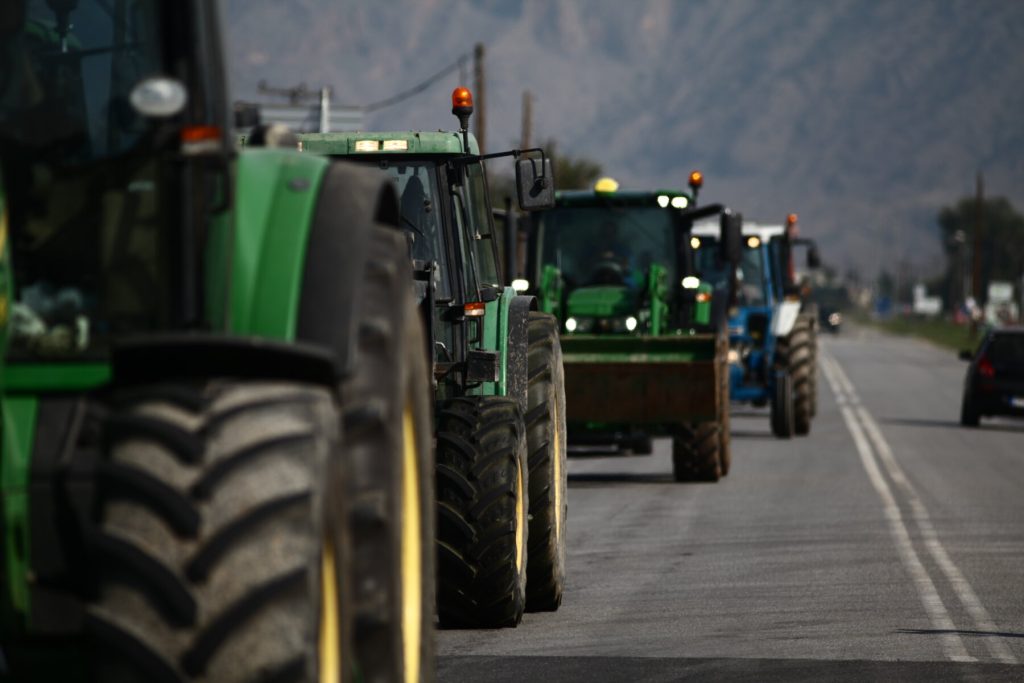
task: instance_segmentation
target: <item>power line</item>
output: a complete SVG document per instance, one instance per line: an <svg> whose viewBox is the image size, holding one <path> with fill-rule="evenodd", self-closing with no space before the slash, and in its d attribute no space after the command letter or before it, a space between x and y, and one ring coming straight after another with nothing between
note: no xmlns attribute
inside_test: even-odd
<svg viewBox="0 0 1024 683"><path fill-rule="evenodd" d="M414 96L424 91L444 77L457 70L464 73L465 64L469 57L469 53L464 53L458 57L456 61L447 66L418 84L393 96L365 105L337 105L341 108L356 109L365 112L370 112L385 108L401 102Z"/></svg>

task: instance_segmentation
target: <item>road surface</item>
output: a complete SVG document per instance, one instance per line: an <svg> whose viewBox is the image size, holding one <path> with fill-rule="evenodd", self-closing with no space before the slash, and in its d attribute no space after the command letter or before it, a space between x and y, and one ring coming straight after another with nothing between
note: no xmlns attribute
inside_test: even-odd
<svg viewBox="0 0 1024 683"><path fill-rule="evenodd" d="M673 484L668 441L659 440L651 457L574 459L570 461L568 579L562 608L556 613L527 614L519 628L490 631L443 630L439 634L438 678L442 681L670 681L684 678L748 680L1024 680L1024 422L984 420L980 430L962 429L957 422L964 365L951 353L915 340L883 336L870 330L852 329L846 334L821 340L818 413L811 435L784 442L770 436L767 411L734 405L732 473L719 484Z"/></svg>

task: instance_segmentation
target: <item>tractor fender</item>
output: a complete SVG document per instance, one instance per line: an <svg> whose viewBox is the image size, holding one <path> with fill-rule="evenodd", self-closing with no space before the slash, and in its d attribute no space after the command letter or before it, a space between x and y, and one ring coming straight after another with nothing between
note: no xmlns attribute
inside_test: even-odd
<svg viewBox="0 0 1024 683"><path fill-rule="evenodd" d="M376 171L341 162L333 162L325 173L309 235L295 338L299 341L326 347L334 352L342 376L348 375L352 368L357 334L356 304L360 299L368 258L370 230L376 225L385 225L399 230L399 206L396 188Z"/></svg>
<svg viewBox="0 0 1024 683"><path fill-rule="evenodd" d="M114 344L111 353L111 384L119 387L156 384L168 380L187 378L230 377L265 380L287 380L321 385L336 389L338 372L335 352L320 345L280 341L271 339L202 333L143 334Z"/></svg>
<svg viewBox="0 0 1024 683"><path fill-rule="evenodd" d="M784 301L774 307L772 319L771 335L776 338L787 336L792 329L799 315L801 306L800 301Z"/></svg>

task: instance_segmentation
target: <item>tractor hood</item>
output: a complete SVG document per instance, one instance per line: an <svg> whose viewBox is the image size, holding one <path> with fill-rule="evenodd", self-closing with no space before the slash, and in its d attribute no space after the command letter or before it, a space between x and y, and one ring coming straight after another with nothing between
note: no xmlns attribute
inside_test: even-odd
<svg viewBox="0 0 1024 683"><path fill-rule="evenodd" d="M636 295L628 287L615 285L594 286L580 287L571 292L567 301L567 314L575 317L602 318L634 314L636 309Z"/></svg>

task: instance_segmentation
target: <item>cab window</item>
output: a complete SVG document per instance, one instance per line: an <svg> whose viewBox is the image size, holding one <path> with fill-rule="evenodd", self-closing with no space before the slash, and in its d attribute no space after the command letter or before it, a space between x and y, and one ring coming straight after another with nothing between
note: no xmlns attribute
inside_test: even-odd
<svg viewBox="0 0 1024 683"><path fill-rule="evenodd" d="M470 236L473 240L474 250L479 271L479 278L482 285L500 286L501 282L497 264L492 216L488 202L488 196L484 169L482 163L474 163L467 166L469 197L469 213L471 220L472 232Z"/></svg>

